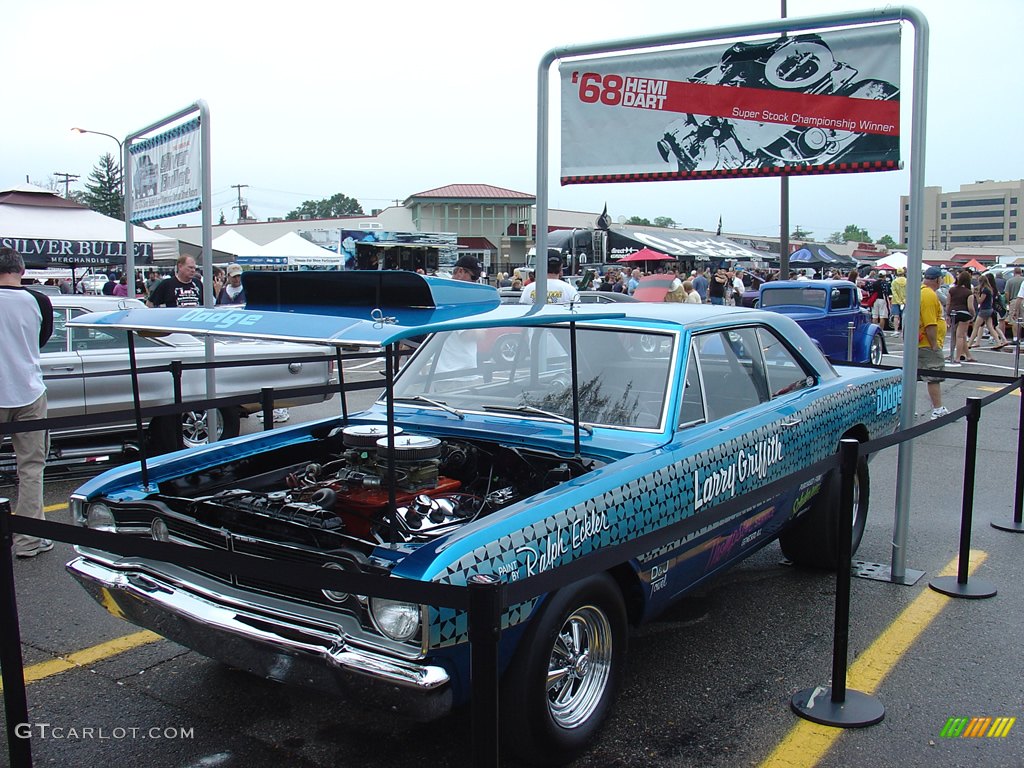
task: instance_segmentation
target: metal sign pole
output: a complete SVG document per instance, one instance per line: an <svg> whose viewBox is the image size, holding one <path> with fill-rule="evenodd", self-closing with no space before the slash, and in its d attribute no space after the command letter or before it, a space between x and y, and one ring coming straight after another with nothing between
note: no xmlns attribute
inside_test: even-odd
<svg viewBox="0 0 1024 768"><path fill-rule="evenodd" d="M929 25L923 14L911 5L881 9L810 17L798 17L688 32L567 46L550 50L541 59L538 71L537 146L537 262L546 255L547 246L549 161L548 141L550 66L561 59L598 54L620 53L637 49L679 45L751 36L907 20L915 28L912 113L910 143L910 227L908 257L908 290L904 329L905 349L915 349L917 325L919 321L924 195L924 169ZM909 510L909 483L912 461L912 441L904 441L899 447L896 512L893 538L892 581L902 583L906 577L905 556ZM905 355L902 389L901 429L906 429L913 424L917 373L916 355ZM542 281L543 270L537 267L537 291L546 290L546 280Z"/></svg>

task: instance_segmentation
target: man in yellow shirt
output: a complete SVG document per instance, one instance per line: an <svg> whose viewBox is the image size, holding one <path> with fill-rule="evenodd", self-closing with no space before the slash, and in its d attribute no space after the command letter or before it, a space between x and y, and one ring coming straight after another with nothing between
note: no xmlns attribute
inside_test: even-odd
<svg viewBox="0 0 1024 768"><path fill-rule="evenodd" d="M905 268L900 268L891 283L891 307L890 311L891 321L893 327L894 335L899 335L902 315L905 308L907 281Z"/></svg>
<svg viewBox="0 0 1024 768"><path fill-rule="evenodd" d="M937 290L943 279L941 268L932 266L925 270L921 289L918 343L918 370L942 372L945 362L943 346L947 328L942 305L937 296ZM937 419L950 413L942 404L941 383L944 379L938 376L924 377L932 406L931 419Z"/></svg>

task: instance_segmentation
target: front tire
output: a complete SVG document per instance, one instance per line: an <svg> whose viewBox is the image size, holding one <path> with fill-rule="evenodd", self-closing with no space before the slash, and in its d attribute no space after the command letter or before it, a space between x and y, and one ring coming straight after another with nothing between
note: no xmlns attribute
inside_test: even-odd
<svg viewBox="0 0 1024 768"><path fill-rule="evenodd" d="M834 570L838 567L838 534L840 510L840 473L836 470L827 474L823 480L824 487L812 503L812 508L782 532L779 539L783 554L796 565L805 567ZM866 458L862 457L859 461L855 477L851 553L856 553L864 533L869 501L869 473Z"/></svg>
<svg viewBox="0 0 1024 768"><path fill-rule="evenodd" d="M533 764L557 765L572 761L590 746L601 725L610 712L619 688L626 654L628 637L626 611L622 595L615 581L606 574L600 574L563 588L550 597L520 641L515 657L505 675L502 690L502 705L505 742L521 758Z"/></svg>

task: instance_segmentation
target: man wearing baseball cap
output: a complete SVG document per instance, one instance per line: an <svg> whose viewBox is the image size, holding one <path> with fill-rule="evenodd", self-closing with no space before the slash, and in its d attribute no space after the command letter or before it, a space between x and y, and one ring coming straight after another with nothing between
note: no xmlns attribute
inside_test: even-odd
<svg viewBox="0 0 1024 768"><path fill-rule="evenodd" d="M936 291L943 280L942 271L939 267L931 266L925 270L921 289L918 343L918 367L920 371L943 371L945 361L943 346L946 333L946 325L942 306ZM944 379L938 376L925 377L927 389L932 406L931 418L936 419L948 414L948 410L943 407L940 384Z"/></svg>
<svg viewBox="0 0 1024 768"><path fill-rule="evenodd" d="M482 272L480 264L474 257L467 255L463 255L456 263L453 269L452 278L456 280L470 282L478 282Z"/></svg>

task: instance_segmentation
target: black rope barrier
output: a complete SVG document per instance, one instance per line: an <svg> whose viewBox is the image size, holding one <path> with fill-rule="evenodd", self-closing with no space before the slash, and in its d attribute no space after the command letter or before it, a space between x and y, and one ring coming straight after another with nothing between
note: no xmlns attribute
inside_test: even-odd
<svg viewBox="0 0 1024 768"><path fill-rule="evenodd" d="M14 531L129 557L140 557L183 566L268 579L268 562L273 562L273 581L284 585L306 587L313 584L334 590L468 611L474 720L473 765L491 768L498 765L498 647L501 634L501 615L505 608L531 599L675 541L719 518L749 509L761 499L839 467L841 484L840 565L838 569L832 689L812 688L801 705L816 716L822 715L821 699L828 690L828 715L848 721L856 708L862 726L882 719L872 702L860 708L860 693L846 690L846 658L848 654L849 594L854 479L859 459L884 447L914 438L957 418L958 413L865 443L844 439L837 454L721 503L712 510L696 514L620 545L588 554L562 566L509 584L492 578L471 579L467 586L386 578L374 574L323 568L317 565L257 557L225 550L209 550L42 520L11 516L9 503L0 502L0 615L5 619L0 644L11 763L16 768L31 767L30 743L16 734L14 726L28 721L12 561ZM1021 387L1022 379L1013 379L1004 389L987 398L970 398L967 405L971 487L964 490L965 508L973 497L974 455L977 449L977 426L982 406ZM251 395L198 401L188 407L220 407L225 403L252 402ZM259 394L264 409L278 391ZM351 385L347 390L380 388L376 385ZM159 406L171 413L181 405ZM333 392L333 387L317 387L308 389ZM1018 472L1018 495L1022 480ZM52 420L37 420L37 426Z"/></svg>

